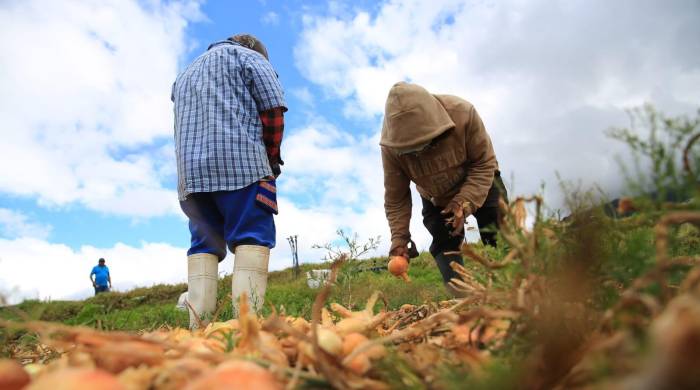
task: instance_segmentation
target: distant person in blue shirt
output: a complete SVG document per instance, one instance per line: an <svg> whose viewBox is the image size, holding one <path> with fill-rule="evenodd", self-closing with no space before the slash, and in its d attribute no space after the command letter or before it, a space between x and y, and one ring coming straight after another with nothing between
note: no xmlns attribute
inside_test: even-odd
<svg viewBox="0 0 700 390"><path fill-rule="evenodd" d="M109 292L112 286L111 277L110 278L109 268L105 264L105 258L100 258L97 266L94 266L90 274L90 279L92 283L95 290L95 295L96 295L102 292Z"/></svg>

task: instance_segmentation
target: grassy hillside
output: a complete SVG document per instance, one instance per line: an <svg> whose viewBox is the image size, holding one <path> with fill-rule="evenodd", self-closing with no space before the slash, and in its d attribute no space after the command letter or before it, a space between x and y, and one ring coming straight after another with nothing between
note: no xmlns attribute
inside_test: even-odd
<svg viewBox="0 0 700 390"><path fill-rule="evenodd" d="M0 318L19 320L30 319L59 322L70 325L85 325L107 330L139 331L156 329L162 326L186 327L188 323L187 313L176 309L175 305L180 294L188 289L186 284L172 285L157 285L125 292L106 293L80 301L54 301L46 302L30 300L11 308L0 308ZM332 300L351 307L366 301L374 290L383 291L390 308L394 309L405 303L419 304L424 302L441 300L446 298L440 275L429 254L425 253L412 261L409 273L413 282L407 285L384 271L387 258L376 258L348 263L344 268L337 288L333 293ZM270 272L264 314L269 314L273 306L278 311L285 311L288 315L310 317L311 306L318 290L307 287L305 271L311 269L328 268L330 263L318 264L303 264L299 277L295 278L291 269ZM231 277L227 276L219 280L219 318L228 320L232 317L230 300L227 296L231 290ZM383 268L379 273L369 269L377 267Z"/></svg>

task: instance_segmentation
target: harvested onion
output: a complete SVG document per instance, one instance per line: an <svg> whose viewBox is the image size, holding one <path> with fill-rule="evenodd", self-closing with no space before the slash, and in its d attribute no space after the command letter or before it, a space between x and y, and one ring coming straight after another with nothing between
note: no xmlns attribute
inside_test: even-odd
<svg viewBox="0 0 700 390"><path fill-rule="evenodd" d="M358 333L350 333L344 337L343 344L343 355L346 356L366 342L368 342L368 338L362 334ZM383 345L374 345L361 354L366 356L371 359L380 359L386 355L386 351Z"/></svg>
<svg viewBox="0 0 700 390"><path fill-rule="evenodd" d="M297 317L299 318L295 318L290 321L291 326L298 331L303 333L307 333L310 329L310 325L308 321L301 317Z"/></svg>
<svg viewBox="0 0 700 390"><path fill-rule="evenodd" d="M225 336L239 330L239 325L237 320L231 320L226 322L213 322L208 325L203 331L204 337L210 337L214 335L221 337L227 337Z"/></svg>
<svg viewBox="0 0 700 390"><path fill-rule="evenodd" d="M209 364L199 359L193 358L184 358L178 360L167 362L159 371L153 380L153 387L159 389L181 389L190 381L212 370Z"/></svg>
<svg viewBox="0 0 700 390"><path fill-rule="evenodd" d="M339 321L336 325L337 330L341 334L347 334L361 332L365 331L369 320L369 318L362 318L358 317L345 318Z"/></svg>
<svg viewBox="0 0 700 390"><path fill-rule="evenodd" d="M121 342L111 342L99 347L93 359L97 367L116 374L121 372L129 367L141 364L145 364L149 366L154 366L160 364L164 358L164 350L160 345L138 341L123 341Z"/></svg>
<svg viewBox="0 0 700 390"><path fill-rule="evenodd" d="M272 373L252 362L240 360L237 360L223 363L212 372L204 375L197 380L185 388L188 390L214 390L237 389L274 390L282 390L282 386Z"/></svg>
<svg viewBox="0 0 700 390"><path fill-rule="evenodd" d="M343 355L346 356L348 355L356 348L361 344L368 341L367 337L359 333L351 333L344 337L343 344Z"/></svg>
<svg viewBox="0 0 700 390"><path fill-rule="evenodd" d="M94 390L123 390L124 387L115 376L102 370L86 369L71 369L69 368L55 371L45 375L30 383L25 389L30 390L68 390L79 389L88 387Z"/></svg>
<svg viewBox="0 0 700 390"><path fill-rule="evenodd" d="M345 364L348 369L352 371L356 374L361 375L365 374L371 367L371 364L368 356L364 353L360 353L353 357L349 362Z"/></svg>
<svg viewBox="0 0 700 390"><path fill-rule="evenodd" d="M408 268L408 261L405 257L401 256L391 256L388 264L388 268L389 272L398 277L402 278L405 282L411 282L407 274Z"/></svg>
<svg viewBox="0 0 700 390"><path fill-rule="evenodd" d="M22 389L26 384L30 382L30 376L18 362L10 359L0 359L0 389L17 390Z"/></svg>
<svg viewBox="0 0 700 390"><path fill-rule="evenodd" d="M330 354L337 356L342 352L343 348L343 342L339 335L333 331L328 329L323 328L319 328L317 334L319 347Z"/></svg>

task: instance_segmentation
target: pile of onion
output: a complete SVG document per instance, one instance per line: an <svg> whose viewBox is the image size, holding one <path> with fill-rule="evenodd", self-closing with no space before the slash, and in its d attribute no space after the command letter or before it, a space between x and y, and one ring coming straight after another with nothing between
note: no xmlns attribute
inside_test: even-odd
<svg viewBox="0 0 700 390"><path fill-rule="evenodd" d="M405 282L411 282L407 274L408 268L408 260L403 256L391 256L388 264L388 268L389 272L398 277L402 278Z"/></svg>

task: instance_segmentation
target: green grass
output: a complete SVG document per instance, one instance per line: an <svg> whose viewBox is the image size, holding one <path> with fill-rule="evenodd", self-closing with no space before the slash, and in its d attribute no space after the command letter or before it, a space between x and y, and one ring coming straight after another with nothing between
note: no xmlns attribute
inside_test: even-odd
<svg viewBox="0 0 700 390"><path fill-rule="evenodd" d="M339 274L337 286L333 290L328 301L340 303L350 308L364 308L366 301L374 291L381 291L390 309L396 309L405 303L420 304L427 302L446 299L447 295L442 285L442 280L431 256L425 253L412 261L409 272L412 282L408 284L394 277L384 270L388 259L384 257L350 261L343 266ZM312 305L319 290L308 287L305 274L307 270L329 268L331 263L303 264L299 276L295 278L292 269L272 272L269 274L266 301L261 314L268 316L273 310L295 316L310 318ZM219 318L233 318L232 304L229 296L231 288L231 276L226 276L220 280L218 288L218 300L221 307ZM368 269L381 266L382 271L376 272Z"/></svg>
<svg viewBox="0 0 700 390"><path fill-rule="evenodd" d="M185 284L173 285L158 285L147 288L138 288L124 293L116 292L100 294L82 301L46 301L28 300L12 307L0 308L0 318L14 320L28 319L59 322L70 325L80 325L112 330L138 331L166 326L187 326L187 313L174 308L179 295L187 289ZM405 303L419 304L447 298L440 275L429 254L422 254L419 258L412 260L409 272L412 282L407 284L383 270L379 272L364 270L373 267L385 267L387 258L376 258L348 262L341 270L337 286L329 299L352 308L364 307L365 302L374 291L381 291L391 309L395 309ZM272 310L283 311L290 315L310 317L311 307L319 290L307 287L305 272L310 269L329 268L329 263L302 265L300 275L295 278L291 269L270 272L263 315L269 314ZM231 279L230 274L219 280L218 299L221 306L219 317L223 319L232 317L230 297Z"/></svg>
<svg viewBox="0 0 700 390"><path fill-rule="evenodd" d="M186 290L186 284L177 285L157 285L147 288L139 288L123 293L118 292L101 294L82 301L46 301L28 300L12 307L0 308L0 318L17 320L22 318L36 320L60 322L73 325L95 325L99 319L107 329L136 330L145 323L140 317L149 314L143 310L147 308L165 313L164 308L174 306L180 294ZM127 322L120 318L117 322L117 317L128 316L131 311L138 311L141 315L134 315L132 319Z"/></svg>
<svg viewBox="0 0 700 390"><path fill-rule="evenodd" d="M82 301L43 301L29 300L13 307L0 308L0 318L15 320L28 319L59 322L71 325L81 325L113 330L137 331L165 326L187 326L187 313L176 309L175 305L180 294L186 290L186 284L173 285L157 285L146 288L139 288L123 293L118 292L101 294ZM411 261L409 272L411 283L406 283L394 277L384 270L388 258L383 257L345 262L339 274L337 286L333 289L329 300L355 309L364 307L366 301L374 291L380 291L390 310L396 309L405 303L418 304L448 299L440 274L430 254L424 253ZM635 227L616 226L612 220L609 229L599 233L606 235L596 253L597 259L593 270L613 285L627 286L635 278L655 264L654 249L653 219ZM330 263L302 264L299 276L295 278L292 269L270 272L263 315L268 315L273 309L294 316L310 317L311 307L319 290L309 288L306 283L305 271L312 269L330 267ZM686 225L674 230L672 255L697 255L700 251L700 235L697 228ZM219 315L221 319L232 318L230 294L231 279L229 275L219 280L218 299L221 309ZM519 271L519 265L515 264L492 274L494 285L509 286ZM617 299L617 289L605 287L598 292L596 302L602 308L610 307ZM496 259L505 255L508 249L502 246L498 248L481 248L483 252ZM466 266L479 279L485 279L484 267L468 262ZM551 268L555 261L545 259L541 272L552 272ZM564 256L556 250L545 257ZM381 272L369 271L370 267L381 267Z"/></svg>

